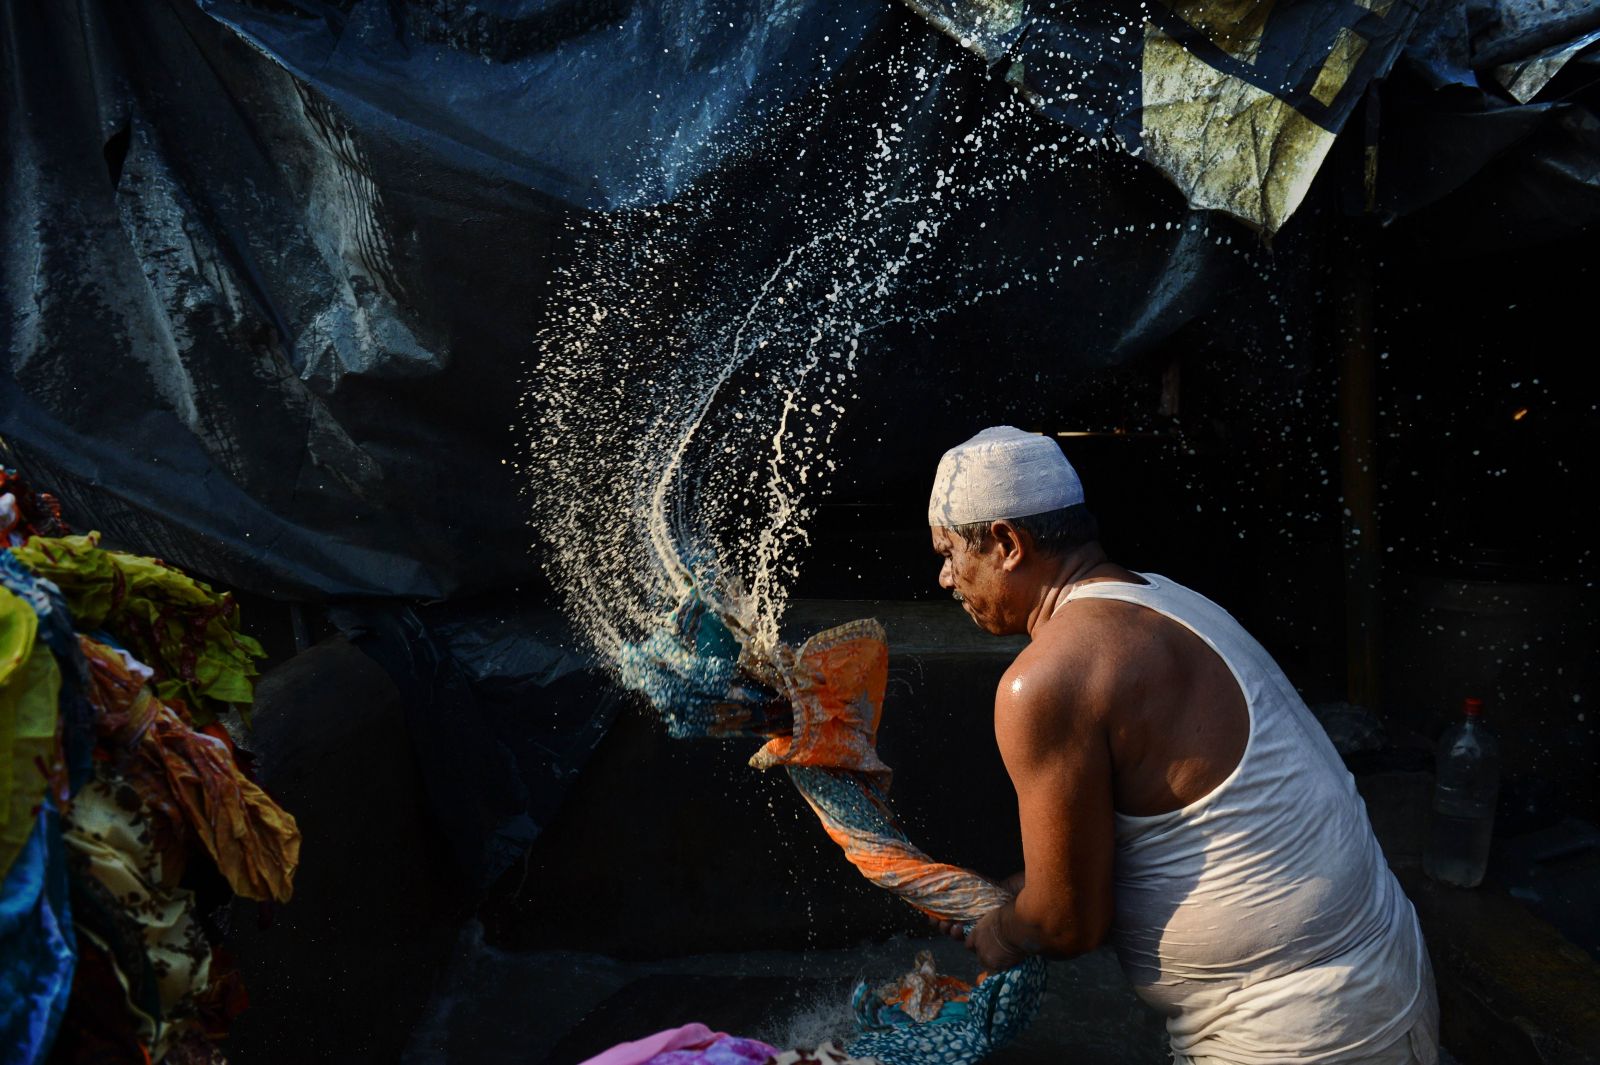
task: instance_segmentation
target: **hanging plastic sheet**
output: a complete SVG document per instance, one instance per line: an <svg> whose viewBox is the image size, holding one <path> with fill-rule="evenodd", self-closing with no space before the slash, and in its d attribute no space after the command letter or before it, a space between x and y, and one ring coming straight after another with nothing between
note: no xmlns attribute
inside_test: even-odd
<svg viewBox="0 0 1600 1065"><path fill-rule="evenodd" d="M935 105L904 130L906 150L933 156L950 148L932 119L990 101L996 88L1027 95L1047 121L1138 154L1012 198L1016 225L961 265L970 288L1000 283L1049 249L1095 266L1095 241L1109 227L1138 227L1138 245L1118 249L1114 272L1085 268L1067 301L1047 287L976 312L972 336L1031 320L1071 347L1008 352L1009 361L1063 378L1091 366L1132 361L1229 296L1239 273L1153 175L1164 173L1193 208L1219 211L1269 233L1290 219L1354 109L1381 81L1381 122L1369 128L1374 211L1390 219L1418 211L1471 184L1450 218L1466 243L1487 241L1490 198L1516 240L1571 232L1596 217L1597 123L1582 86L1596 5L1497 0L1432 5L1420 27L1414 0L1066 4L920 0L907 7L855 0L736 4L713 0L623 0L587 6L367 0L97 0L10 6L0 22L0 52L11 75L0 201L7 250L0 257L0 435L78 516L118 540L239 589L285 597L389 595L429 599L538 584L521 536L522 513L511 466L518 375L546 312L547 282L572 253L566 227L587 211L673 201L708 183L728 186L718 227L743 233L752 262L777 250L773 206L817 191L796 158L852 158L844 121L813 122L824 104L883 115L910 90L882 72L882 58L911 41L934 69L974 52L939 78ZM1428 86L1471 86L1485 97L1430 96ZM1383 80L1403 44L1410 70Z"/></svg>
<svg viewBox="0 0 1600 1065"><path fill-rule="evenodd" d="M0 47L13 87L3 106L11 150L0 169L0 213L8 239L0 263L0 436L76 517L118 542L238 589L289 598L399 596L431 599L536 585L514 478L517 380L546 313L550 278L573 254L567 228L589 211L673 201L710 184L728 189L708 229L742 234L739 255L754 267L784 250L783 203L818 194L821 177L794 159L858 159L855 131L926 91L933 102L908 117L903 149L929 159L951 151L961 134L945 117L976 112L1016 93L912 10L872 0L739 4L718 0L625 0L588 7L377 0L94 0L81 4L11 5L0 23ZM1033 320L1074 345L1013 352L1016 363L1056 375L1137 358L1220 299L1241 267L1143 164L1121 156L1035 185L1007 203L1013 223L930 261L930 271L958 267L964 287L992 290L1060 255L1085 262L1066 300L1050 286L975 310L974 334ZM1285 18L1314 4L1284 5L1263 30L1261 59L1289 64L1257 73L1172 22L1145 42L1139 5L1044 7L1015 35L1022 90L1046 100L1039 141L1072 128L1109 135L1160 87L1183 93L1192 56L1215 89L1282 111L1255 83L1295 74L1305 100L1281 113L1312 158L1403 24L1404 0L1386 17L1351 3L1305 26ZM1269 230L1294 208L1307 171L1271 170L1253 210ZM1372 38L1361 58L1333 64L1334 104L1316 102L1312 74L1345 30ZM1082 106L1045 85L1051 52L1082 66ZM1176 126L1126 146L1153 156L1196 120L1168 107ZM1106 270L1099 238L1112 225L1142 232ZM1234 158L1220 120L1208 125L1212 155ZM1199 190L1216 159L1177 166ZM901 71L884 61L907 50L918 60ZM1170 55L1159 78L1143 56ZM1304 55L1286 42L1303 29Z"/></svg>
<svg viewBox="0 0 1600 1065"><path fill-rule="evenodd" d="M1470 0L1464 3L1434 4L1425 13L1382 100L1381 116L1374 144L1373 210L1387 221L1416 215L1416 224L1444 244L1480 253L1568 238L1600 220L1600 5L1592 0L1554 5L1530 0Z"/></svg>
<svg viewBox="0 0 1600 1065"><path fill-rule="evenodd" d="M1388 73L1424 5L1420 0L1386 0L1376 3L1295 0L1273 4L1246 0L1181 0L1138 7L971 0L905 0L996 69L1049 114L1090 135L1115 136L1126 149L1154 165L1182 191L1192 208L1222 211L1269 235L1281 228L1301 204L1334 141L1370 84Z"/></svg>
<svg viewBox="0 0 1600 1065"><path fill-rule="evenodd" d="M330 612L333 622L391 675L404 701L406 723L426 790L427 808L450 846L453 865L469 891L482 891L523 855L558 808L568 786L601 739L621 705L621 693L600 678L583 656L570 649L573 639L550 611L529 613L508 605L477 604L412 607L377 602L342 606Z"/></svg>
<svg viewBox="0 0 1600 1065"><path fill-rule="evenodd" d="M521 537L482 535L523 523L511 469L514 386L537 328L564 221L578 211L671 194L720 162L698 134L811 90L819 69L837 68L885 13L878 3L597 5L584 11L538 4L307 3L122 0L8 7L0 25L8 151L0 176L7 251L0 259L0 434L75 513L113 537L234 587L281 596L402 595L428 598L537 581Z"/></svg>

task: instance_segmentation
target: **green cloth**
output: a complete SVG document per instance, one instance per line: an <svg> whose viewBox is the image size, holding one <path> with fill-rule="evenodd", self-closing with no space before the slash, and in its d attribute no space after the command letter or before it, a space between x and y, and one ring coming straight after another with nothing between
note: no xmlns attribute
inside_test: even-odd
<svg viewBox="0 0 1600 1065"><path fill-rule="evenodd" d="M87 535L55 538L34 537L11 552L36 575L54 582L61 589L77 627L86 631L104 629L156 674L155 691L164 702L182 701L197 726L204 726L233 704L245 713L253 699L253 678L259 674L254 661L265 656L260 643L238 631L238 605L230 593L217 594L207 585L156 559L101 549L97 531Z"/></svg>
<svg viewBox="0 0 1600 1065"><path fill-rule="evenodd" d="M34 830L38 812L51 785L51 770L58 768L57 725L61 674L52 654L38 636L38 618L31 606L8 589L0 586L0 879L4 878Z"/></svg>

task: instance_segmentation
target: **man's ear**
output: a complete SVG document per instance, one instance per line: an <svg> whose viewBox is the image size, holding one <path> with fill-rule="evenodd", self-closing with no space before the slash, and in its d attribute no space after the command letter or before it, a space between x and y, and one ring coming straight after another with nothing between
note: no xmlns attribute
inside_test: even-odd
<svg viewBox="0 0 1600 1065"><path fill-rule="evenodd" d="M1002 555L1002 568L1008 571L1015 569L1022 561L1029 545L1020 531L1008 521L998 520L990 525L990 534L995 543L999 545Z"/></svg>

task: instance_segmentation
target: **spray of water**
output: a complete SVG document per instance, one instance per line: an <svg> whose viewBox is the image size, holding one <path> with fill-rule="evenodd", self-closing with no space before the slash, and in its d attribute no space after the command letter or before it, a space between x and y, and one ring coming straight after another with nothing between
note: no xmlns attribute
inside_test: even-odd
<svg viewBox="0 0 1600 1065"><path fill-rule="evenodd" d="M1104 146L1043 126L1029 107L1002 86L952 101L949 84L972 73L930 34L920 34L845 89L811 97L772 117L761 135L727 136L718 181L691 188L667 204L640 203L577 222L575 253L553 283L555 314L539 339L523 406L529 448L523 466L534 535L565 610L603 662L613 663L652 632L692 590L728 621L748 650L762 656L773 650L816 493L848 458L830 450L879 330L888 323L922 323L1017 284L1048 282L1073 262L993 281L995 252L980 241L1011 193ZM763 192L755 175L785 169L784 198ZM984 263L988 282L962 280L972 262ZM1020 122L1047 135L1008 139ZM1026 149L996 152L1003 139Z"/></svg>

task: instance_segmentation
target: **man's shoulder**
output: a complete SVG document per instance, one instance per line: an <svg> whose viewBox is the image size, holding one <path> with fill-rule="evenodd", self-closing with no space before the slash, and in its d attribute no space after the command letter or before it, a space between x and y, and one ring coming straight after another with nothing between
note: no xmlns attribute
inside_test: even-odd
<svg viewBox="0 0 1600 1065"><path fill-rule="evenodd" d="M1069 672L1078 677L1103 681L1118 675L1129 661L1148 651L1147 645L1157 633L1153 624L1159 617L1138 604L1097 597L1085 597L1070 601L1040 628L1019 661L1031 653L1030 664L1047 670Z"/></svg>
<svg viewBox="0 0 1600 1065"><path fill-rule="evenodd" d="M1132 667L1151 652L1150 612L1134 604L1105 599L1086 598L1072 601L1040 629L1003 675L997 693L997 709L1007 703L1026 713L1064 712L1081 723L1104 720L1122 701L1118 693L1137 681L1141 670Z"/></svg>
<svg viewBox="0 0 1600 1065"><path fill-rule="evenodd" d="M1101 702L1095 694L1102 685L1103 656L1096 652L1101 640L1093 628L1070 632L1059 630L1051 638L1035 638L1014 660L1002 676L996 694L996 713L1013 717L1063 716L1081 724L1085 710L1093 711Z"/></svg>

